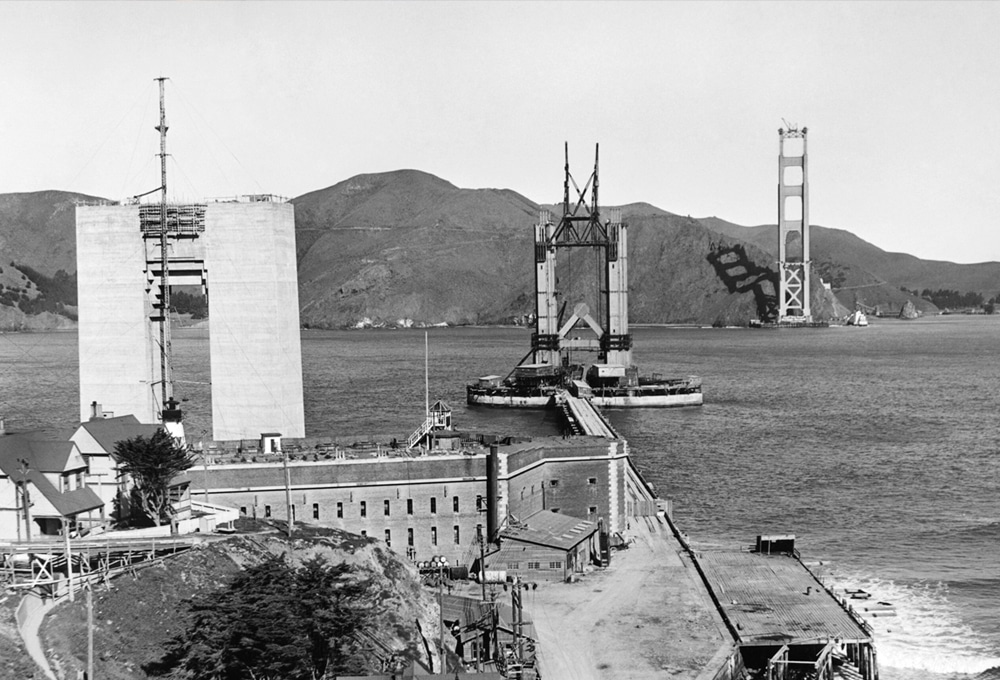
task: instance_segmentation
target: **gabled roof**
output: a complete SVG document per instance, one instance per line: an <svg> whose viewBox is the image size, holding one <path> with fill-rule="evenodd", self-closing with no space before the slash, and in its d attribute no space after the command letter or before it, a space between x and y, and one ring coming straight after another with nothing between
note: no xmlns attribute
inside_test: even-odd
<svg viewBox="0 0 1000 680"><path fill-rule="evenodd" d="M113 454L116 443L139 436L150 437L163 426L159 424L144 424L139 422L133 414L108 418L98 418L81 423L81 428L87 431L108 454Z"/></svg>
<svg viewBox="0 0 1000 680"><path fill-rule="evenodd" d="M20 459L26 460L30 469L42 472L56 473L85 468L82 458L72 462L72 456L77 447L72 441L36 440L27 435L7 435L0 437L0 470L9 476L20 470Z"/></svg>
<svg viewBox="0 0 1000 680"><path fill-rule="evenodd" d="M594 534L598 527L596 523L547 510L541 510L519 522L510 524L501 532L501 536L508 540L530 543L543 546L570 550Z"/></svg>
<svg viewBox="0 0 1000 680"><path fill-rule="evenodd" d="M26 472L22 472L19 465L13 466L9 465L9 460L1 459L3 471L16 483L21 483L26 480L39 492L46 498L61 516L68 517L91 510L100 508L105 504L90 487L84 487L68 492L60 492L45 476L41 471L29 468Z"/></svg>

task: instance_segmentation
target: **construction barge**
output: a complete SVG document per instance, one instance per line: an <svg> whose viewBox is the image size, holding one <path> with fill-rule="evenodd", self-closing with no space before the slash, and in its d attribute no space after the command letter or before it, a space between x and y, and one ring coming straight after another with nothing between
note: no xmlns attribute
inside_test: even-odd
<svg viewBox="0 0 1000 680"><path fill-rule="evenodd" d="M565 168L563 213L557 224L551 220L549 210L543 210L534 231L535 290L535 331L532 335L531 349L505 379L497 375L484 376L466 387L467 404L508 408L554 408L561 393L588 400L597 407L616 408L693 406L702 404L702 382L697 376L666 378L660 375L641 376L632 362L632 336L629 331L628 310L627 223L623 221L619 208L610 210L610 219L603 221L598 203L598 162L596 154L593 172L574 203L570 202L569 184L578 188L569 171L567 148ZM557 290L557 251L577 248L597 251L601 266L597 283L597 308L593 315L587 302L577 302L566 319L572 272L566 274L567 290ZM574 352L597 353L597 361L589 366L575 360Z"/></svg>

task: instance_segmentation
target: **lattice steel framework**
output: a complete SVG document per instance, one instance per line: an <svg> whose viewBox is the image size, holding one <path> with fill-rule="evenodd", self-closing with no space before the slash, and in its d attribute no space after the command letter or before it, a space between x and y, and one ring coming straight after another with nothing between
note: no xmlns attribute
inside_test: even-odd
<svg viewBox="0 0 1000 680"><path fill-rule="evenodd" d="M627 223L622 221L620 209L610 210L610 220L602 222L598 202L599 147L595 148L594 170L583 188L579 188L569 171L568 148L566 144L563 213L558 223L552 223L549 211L541 211L539 222L535 227L536 329L532 339L532 354L536 363L559 364L565 350L597 351L600 362L627 367L631 365L631 336L628 329L627 240ZM587 304L577 304L568 320L561 319L566 308L559 309L556 282L557 249L580 248L598 248L603 256L604 264L599 294L600 321L594 319ZM581 321L591 328L596 338L566 338L567 334ZM571 204L570 191L571 184L577 195Z"/></svg>
<svg viewBox="0 0 1000 680"><path fill-rule="evenodd" d="M779 288L778 295L779 309L778 320L811 321L810 300L810 248L808 197L807 128L798 129L793 127L789 129L779 129L778 231L779 239ZM787 218L788 198L800 198L801 210L799 217ZM801 155L786 155L785 142L789 139L801 139ZM801 250L799 257L788 253L789 235L798 233ZM801 168L801 183L788 182L786 168Z"/></svg>

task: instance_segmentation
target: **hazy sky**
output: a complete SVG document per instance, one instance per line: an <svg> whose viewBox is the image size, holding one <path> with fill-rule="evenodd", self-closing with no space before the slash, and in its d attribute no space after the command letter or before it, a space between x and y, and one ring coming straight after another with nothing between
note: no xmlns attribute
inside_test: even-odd
<svg viewBox="0 0 1000 680"><path fill-rule="evenodd" d="M154 189L158 185L156 76L167 76L171 194L182 200L267 191L291 197L364 173L416 167L465 188L511 188L538 202L561 200L563 141L569 141L573 175L585 180L593 160L593 144L601 143L601 203L645 201L675 213L719 217L748 226L776 221L777 131L784 119L809 128L811 223L847 229L884 249L964 263L1000 259L1000 3L924 2L641 2L427 2L268 2L0 3L0 193L62 188L116 199Z"/></svg>

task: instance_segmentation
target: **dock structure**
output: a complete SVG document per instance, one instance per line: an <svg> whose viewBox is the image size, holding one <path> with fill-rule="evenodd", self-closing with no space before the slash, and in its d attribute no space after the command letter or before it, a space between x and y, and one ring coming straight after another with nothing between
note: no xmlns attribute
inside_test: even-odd
<svg viewBox="0 0 1000 680"><path fill-rule="evenodd" d="M789 125L789 129L779 128L778 234L779 260L778 323L811 322L810 295L810 234L808 208L807 128L798 129ZM786 143L790 140L797 144L801 139L801 154L786 154Z"/></svg>
<svg viewBox="0 0 1000 680"><path fill-rule="evenodd" d="M767 680L786 678L791 671L805 673L804 677L877 679L878 675L872 629L859 617L845 607L799 559L794 551L769 554L763 551L714 550L691 552L715 602L738 647L741 665L749 669L759 669Z"/></svg>
<svg viewBox="0 0 1000 680"><path fill-rule="evenodd" d="M555 395L556 404L560 407L568 431L575 435L594 436L615 439L620 437L610 422L589 399L572 396L566 390L561 390Z"/></svg>

